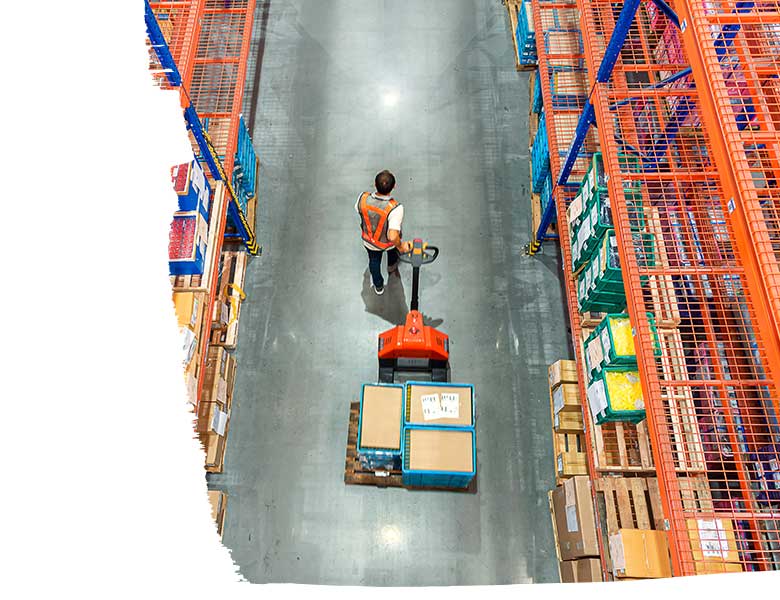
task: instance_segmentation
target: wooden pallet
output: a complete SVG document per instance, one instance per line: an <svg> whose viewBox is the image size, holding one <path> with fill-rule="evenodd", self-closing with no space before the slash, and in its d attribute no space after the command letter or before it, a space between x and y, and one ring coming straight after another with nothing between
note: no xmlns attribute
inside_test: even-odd
<svg viewBox="0 0 780 600"><path fill-rule="evenodd" d="M242 300L240 295L230 284L234 285L243 290L248 259L247 253L243 251L227 251L222 253L222 258L218 288L220 297L227 300L228 311L227 316L227 322L225 326L212 328L211 335L211 346L221 346L228 349L235 349L237 344L239 321Z"/></svg>
<svg viewBox="0 0 780 600"><path fill-rule="evenodd" d="M208 232L206 254L204 264L204 273L200 275L179 275L169 277L174 291L211 292L211 287L215 273L214 267L216 247L223 228L223 221L222 214L226 199L225 189L222 183L218 182L214 188L212 207L209 216Z"/></svg>
<svg viewBox="0 0 780 600"><path fill-rule="evenodd" d="M596 495L595 506L604 541L611 535L617 533L619 529L644 529L661 530L665 529L665 521L657 478L647 478L603 477L592 480ZM608 573L614 571L608 546L605 542L603 550Z"/></svg>
<svg viewBox="0 0 780 600"><path fill-rule="evenodd" d="M658 329L658 337L661 349L661 400L671 425L669 436L676 472L703 472L706 468L703 446L696 414L695 402L690 388L684 386L664 385L664 382L680 382L689 381L690 376L687 370L683 344L679 329Z"/></svg>
<svg viewBox="0 0 780 600"><path fill-rule="evenodd" d="M677 297L671 275L650 275L648 279L647 285L650 292L656 325L659 329L666 328L676 329L681 324L681 319ZM652 207L644 211L647 224L647 232L653 235L656 262L657 266L668 270L670 265L658 208Z"/></svg>
<svg viewBox="0 0 780 600"><path fill-rule="evenodd" d="M645 420L638 424L620 422L606 423L591 427L591 441L594 452L594 461L596 470L602 473L655 473L655 468L649 435Z"/></svg>
<svg viewBox="0 0 780 600"><path fill-rule="evenodd" d="M346 451L344 479L346 485L370 485L382 488L392 487L420 491L445 491L467 493L477 493L477 477L476 474L467 488L421 487L404 486L402 479L402 474L401 470L381 471L374 471L366 470L359 462L357 452L357 445L360 402L352 402L350 406L349 424Z"/></svg>
<svg viewBox="0 0 780 600"><path fill-rule="evenodd" d="M708 480L706 475L698 475L700 476L682 477L676 478L676 482L679 486L680 492L680 497L683 509L687 512L713 513L714 507Z"/></svg>
<svg viewBox="0 0 780 600"><path fill-rule="evenodd" d="M555 551L556 555L559 578L559 582L562 580L561 565L562 560L561 557L560 546L557 531L556 517L555 514L553 498L553 491L551 490L547 494L553 534Z"/></svg>

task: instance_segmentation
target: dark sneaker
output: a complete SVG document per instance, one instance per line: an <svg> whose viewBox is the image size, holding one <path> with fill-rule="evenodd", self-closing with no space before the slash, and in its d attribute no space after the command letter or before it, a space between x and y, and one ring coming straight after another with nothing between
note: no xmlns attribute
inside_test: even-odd
<svg viewBox="0 0 780 600"><path fill-rule="evenodd" d="M384 292L384 286L380 287L376 287L372 285L376 294L378 295L382 295Z"/></svg>

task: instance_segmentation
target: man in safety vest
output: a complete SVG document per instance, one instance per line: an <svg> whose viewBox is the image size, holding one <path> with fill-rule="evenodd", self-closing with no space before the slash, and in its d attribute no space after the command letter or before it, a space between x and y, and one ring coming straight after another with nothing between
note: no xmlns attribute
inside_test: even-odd
<svg viewBox="0 0 780 600"><path fill-rule="evenodd" d="M369 257L369 267L375 292L378 296L384 293L384 281L381 270L382 256L386 251L388 259L388 273L397 273L400 252L409 252L413 244L401 241L401 229L404 213L404 207L389 195L395 187L395 178L391 172L384 170L375 176L376 193L363 192L354 206L359 215L363 242Z"/></svg>

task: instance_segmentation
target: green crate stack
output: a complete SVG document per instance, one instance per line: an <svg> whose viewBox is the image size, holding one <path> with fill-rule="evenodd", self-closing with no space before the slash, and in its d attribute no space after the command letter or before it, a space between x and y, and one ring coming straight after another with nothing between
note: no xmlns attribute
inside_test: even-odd
<svg viewBox="0 0 780 600"><path fill-rule="evenodd" d="M588 401L591 412L597 425L609 422L625 422L638 423L646 418L643 395L638 371L634 368L607 366L593 379L587 390ZM630 404L633 408L626 408L625 404Z"/></svg>

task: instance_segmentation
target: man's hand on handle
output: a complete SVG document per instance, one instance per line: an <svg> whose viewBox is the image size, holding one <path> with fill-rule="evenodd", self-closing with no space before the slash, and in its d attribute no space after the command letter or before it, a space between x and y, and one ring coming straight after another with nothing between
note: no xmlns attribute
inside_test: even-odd
<svg viewBox="0 0 780 600"><path fill-rule="evenodd" d="M401 243L401 247L399 248L399 252L404 253L406 253L411 251L413 247L413 243L409 241L404 241L402 242Z"/></svg>

